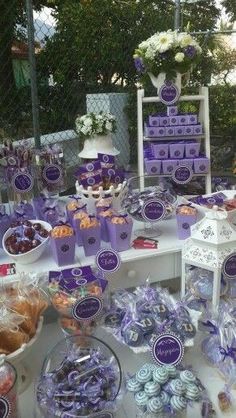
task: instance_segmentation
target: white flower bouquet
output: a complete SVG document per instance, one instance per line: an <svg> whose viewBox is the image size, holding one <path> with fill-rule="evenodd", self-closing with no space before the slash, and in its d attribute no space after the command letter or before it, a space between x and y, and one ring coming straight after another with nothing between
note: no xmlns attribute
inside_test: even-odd
<svg viewBox="0 0 236 418"><path fill-rule="evenodd" d="M202 50L200 46L194 38L189 33L185 32L178 33L177 31L168 30L167 32L158 32L146 40L140 43L135 51L134 58L136 70L142 74L147 73L151 73L155 76L161 73L166 73L166 78L171 80L177 73L186 74L192 67L198 63Z"/></svg>
<svg viewBox="0 0 236 418"><path fill-rule="evenodd" d="M82 116L77 116L75 123L76 132L83 138L86 139L92 138L96 135L104 136L109 134L115 132L116 128L116 123L115 116L110 113L103 112L95 113L91 112Z"/></svg>

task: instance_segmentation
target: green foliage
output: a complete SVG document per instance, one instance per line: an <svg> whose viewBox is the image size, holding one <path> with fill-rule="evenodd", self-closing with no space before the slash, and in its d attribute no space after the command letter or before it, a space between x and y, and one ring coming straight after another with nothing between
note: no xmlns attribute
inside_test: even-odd
<svg viewBox="0 0 236 418"><path fill-rule="evenodd" d="M230 17L231 17L232 21L236 19L236 4L235 0L223 0L222 3L222 4L225 8L227 13L229 13Z"/></svg>

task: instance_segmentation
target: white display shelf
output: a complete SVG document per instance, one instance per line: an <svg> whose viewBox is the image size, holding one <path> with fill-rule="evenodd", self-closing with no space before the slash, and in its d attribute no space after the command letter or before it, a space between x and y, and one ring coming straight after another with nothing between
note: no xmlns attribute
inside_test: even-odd
<svg viewBox="0 0 236 418"><path fill-rule="evenodd" d="M57 323L51 323L45 325L34 349L28 354L27 363L33 379L32 383L24 393L19 396L20 418L43 418L41 414L36 413L35 384L40 374L43 362L45 357L49 352L63 336L62 332ZM223 414L218 407L217 395L224 387L224 382L216 370L207 364L203 356L199 350L201 334L199 332L195 346L187 350L184 356L184 362L186 366L192 365L201 381L208 390L208 394L213 404L216 414L215 418L222 418ZM97 337L109 344L116 353L121 363L122 370L124 376L128 373L133 374L145 363L151 360L151 354L148 353L136 355L126 346L118 342L110 335L101 329L97 330ZM136 413L135 404L132 395L126 394L124 398L122 409L114 416L117 418L136 418ZM184 418L200 418L201 416L199 405L188 406L187 415L184 415ZM227 418L235 418L236 414L236 409L226 414ZM236 392L234 389L233 395L235 398Z"/></svg>
<svg viewBox="0 0 236 418"><path fill-rule="evenodd" d="M157 96L145 97L145 93L144 89L139 89L137 92L137 117L138 139L138 174L141 178L145 175L144 162L144 142L151 141L171 140L196 139L204 139L204 144L205 156L210 160L210 138L209 115L209 95L207 87L200 87L198 95L188 95L180 96L178 101L183 102L187 102L196 101L200 102L198 118L203 127L204 134L187 136L187 135L152 138L146 137L144 135L143 122L143 105L146 103L161 103L160 98ZM204 174L205 180L205 193L211 193L211 171L210 168L208 173ZM141 182L139 186L143 187L145 186L145 182ZM157 174L157 179L159 176Z"/></svg>
<svg viewBox="0 0 236 418"><path fill-rule="evenodd" d="M173 135L173 136L148 137L144 136L143 139L143 141L150 142L148 141L152 141L156 142L164 140L169 141L187 140L199 139L204 139L206 135L202 134L200 135L183 135L177 136Z"/></svg>

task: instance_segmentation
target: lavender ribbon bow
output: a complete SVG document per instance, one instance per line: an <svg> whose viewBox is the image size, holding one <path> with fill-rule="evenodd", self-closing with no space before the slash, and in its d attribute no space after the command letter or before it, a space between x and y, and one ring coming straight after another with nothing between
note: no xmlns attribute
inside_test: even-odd
<svg viewBox="0 0 236 418"><path fill-rule="evenodd" d="M232 347L229 347L227 344L227 349L223 348L225 347L220 346L219 349L220 353L223 357L223 360L221 361L225 361L226 357L231 357L236 364L236 348Z"/></svg>
<svg viewBox="0 0 236 418"><path fill-rule="evenodd" d="M218 335L218 330L217 326L214 325L211 321L207 320L206 322L201 321L203 322L201 322L203 326L205 326L210 328L212 329L208 332L213 335Z"/></svg>

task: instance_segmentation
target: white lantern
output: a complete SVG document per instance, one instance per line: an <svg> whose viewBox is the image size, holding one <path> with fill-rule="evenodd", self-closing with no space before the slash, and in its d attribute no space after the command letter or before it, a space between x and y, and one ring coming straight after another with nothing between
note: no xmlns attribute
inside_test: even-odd
<svg viewBox="0 0 236 418"><path fill-rule="evenodd" d="M222 268L227 257L236 252L236 231L234 226L227 220L228 212L219 210L216 206L214 211L207 212L204 218L191 227L191 238L188 238L185 242L182 251L182 271L181 294L182 298L185 294L186 290L186 266L189 265L202 268L213 272L213 287L212 304L213 310L217 310L219 304Z"/></svg>

